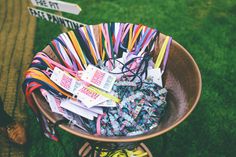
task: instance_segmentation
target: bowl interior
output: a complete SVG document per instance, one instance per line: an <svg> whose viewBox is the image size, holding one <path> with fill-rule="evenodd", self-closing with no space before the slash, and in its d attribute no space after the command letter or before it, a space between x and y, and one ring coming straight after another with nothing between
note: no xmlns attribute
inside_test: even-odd
<svg viewBox="0 0 236 157"><path fill-rule="evenodd" d="M120 137L106 137L91 135L76 127L71 126L64 124L60 125L61 128L75 135L92 140L103 142L131 142L140 141L154 137L162 134L170 130L176 126L189 116L192 111L196 105L199 99L201 91L201 76L197 65L194 60L188 52L188 51L175 41L173 40L171 45L170 50L169 56L165 72L163 76L163 82L168 91L167 102L168 102L168 106L165 114L161 121L160 125L156 128L145 134L137 136L129 137L124 136ZM33 97L37 105L42 113L53 123L61 118L61 116L51 112L50 108L46 101L40 93L36 91L33 93ZM160 34L156 42L156 47L154 53L154 60L162 45L166 35ZM58 61L51 48L48 45L43 51L50 55L55 61Z"/></svg>

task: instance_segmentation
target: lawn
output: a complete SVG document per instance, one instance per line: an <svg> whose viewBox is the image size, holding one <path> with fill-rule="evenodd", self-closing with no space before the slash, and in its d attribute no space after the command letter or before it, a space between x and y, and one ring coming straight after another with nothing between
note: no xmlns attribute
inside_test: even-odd
<svg viewBox="0 0 236 157"><path fill-rule="evenodd" d="M203 87L201 99L193 113L180 125L163 136L147 141L148 146L150 146L154 157L162 156L163 157L234 157L236 153L236 98L234 97L236 93L235 82L236 70L235 66L236 60L236 0L181 0L171 1L149 0L81 0L77 2L82 8L81 14L77 16L66 14L62 14L68 17L86 24L95 24L103 22L120 22L141 23L151 27L157 28L162 32L171 36L185 47L191 54L199 66L202 75ZM27 157L64 157L64 152L60 144L49 140L42 135L38 125L31 111L27 109L28 119L29 142L27 146ZM36 52L43 49L47 44L61 32L60 26L44 21L38 19L37 24L34 49ZM68 152L73 156L74 151L83 140L75 137L63 131L60 131L64 143ZM165 147L163 147L163 137L167 140ZM74 0L66 0L72 2Z"/></svg>

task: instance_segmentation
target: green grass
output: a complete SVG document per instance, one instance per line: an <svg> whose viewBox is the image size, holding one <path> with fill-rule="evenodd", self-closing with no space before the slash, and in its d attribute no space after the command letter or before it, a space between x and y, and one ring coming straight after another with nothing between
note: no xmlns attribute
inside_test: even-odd
<svg viewBox="0 0 236 157"><path fill-rule="evenodd" d="M172 1L150 0L82 0L77 1L83 10L79 16L64 14L66 16L87 24L95 24L103 22L120 22L141 23L151 27L157 28L162 32L171 36L188 50L198 64L202 75L203 87L202 93L200 101L191 116L177 127L163 136L147 141L155 157L157 157L162 151L162 157L233 157L236 153L236 98L234 97L236 93L235 82L236 74L235 70L236 56L236 0L208 0L204 1L196 0L180 0ZM30 110L28 110L29 120L28 119L29 142L27 146L27 156L32 157L39 157L43 156L50 157L63 157L64 155L62 148L58 143L49 140L42 135L36 120ZM42 20L38 20L35 41L35 51L39 51L46 46L46 44L60 33L60 26ZM63 141L71 155L73 154L78 142L81 144L82 140L60 130L62 135ZM164 136L168 140L164 150L162 142Z"/></svg>

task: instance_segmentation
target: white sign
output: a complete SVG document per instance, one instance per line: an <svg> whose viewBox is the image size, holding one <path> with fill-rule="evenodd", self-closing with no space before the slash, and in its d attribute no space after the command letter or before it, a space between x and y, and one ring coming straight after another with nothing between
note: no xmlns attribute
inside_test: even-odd
<svg viewBox="0 0 236 157"><path fill-rule="evenodd" d="M65 2L60 1L56 0L31 0L32 4L35 6L56 10L66 12L78 15L80 13L81 9L77 4L76 4Z"/></svg>
<svg viewBox="0 0 236 157"><path fill-rule="evenodd" d="M30 15L40 18L44 20L46 20L57 24L61 24L72 29L77 29L82 26L86 24L80 23L78 22L67 18L47 12L33 8L29 7L28 8Z"/></svg>

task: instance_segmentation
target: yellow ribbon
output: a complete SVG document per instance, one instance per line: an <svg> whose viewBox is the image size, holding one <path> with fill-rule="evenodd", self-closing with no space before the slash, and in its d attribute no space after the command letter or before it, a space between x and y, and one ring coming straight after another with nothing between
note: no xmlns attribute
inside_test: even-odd
<svg viewBox="0 0 236 157"><path fill-rule="evenodd" d="M100 89L97 88L92 86L90 86L86 88L92 92L94 92L107 98L114 101L114 102L119 103L120 101L120 99L110 94L100 90Z"/></svg>
<svg viewBox="0 0 236 157"><path fill-rule="evenodd" d="M130 50L131 49L132 39L133 25L134 24L129 24L131 25L129 33L129 37L128 46L128 50Z"/></svg>
<svg viewBox="0 0 236 157"><path fill-rule="evenodd" d="M82 62L85 67L87 67L87 63L84 55L77 39L73 31L69 31L68 34L70 37L74 47Z"/></svg>
<svg viewBox="0 0 236 157"><path fill-rule="evenodd" d="M91 43L91 40L89 39L87 29L84 27L81 28L84 30L85 37L89 45L89 47L91 51L91 53L95 63L96 66L97 63L97 59L96 54L93 47Z"/></svg>
<svg viewBox="0 0 236 157"><path fill-rule="evenodd" d="M135 43L139 35L144 27L145 26L141 26L135 35L131 44L131 46L130 44L128 48L129 52L132 50L133 46Z"/></svg>
<svg viewBox="0 0 236 157"><path fill-rule="evenodd" d="M71 95L66 92L62 90L51 80L41 72L32 68L31 68L27 70L26 75L29 75L33 78L44 81L45 82L51 86L60 93L61 93L66 96L73 99Z"/></svg>
<svg viewBox="0 0 236 157"><path fill-rule="evenodd" d="M169 38L171 37L167 36L163 44L159 54L156 60L156 62L154 68L159 68L160 65L163 59L164 55L166 51L167 46Z"/></svg>
<svg viewBox="0 0 236 157"><path fill-rule="evenodd" d="M127 153L125 154L122 150L118 150L109 156L110 157L126 157L126 154L129 156L130 157L144 157L148 155L147 152L142 152L144 151L138 150L136 149L131 151L126 149L125 148L125 152ZM100 157L106 157L108 153L109 152L101 152Z"/></svg>

